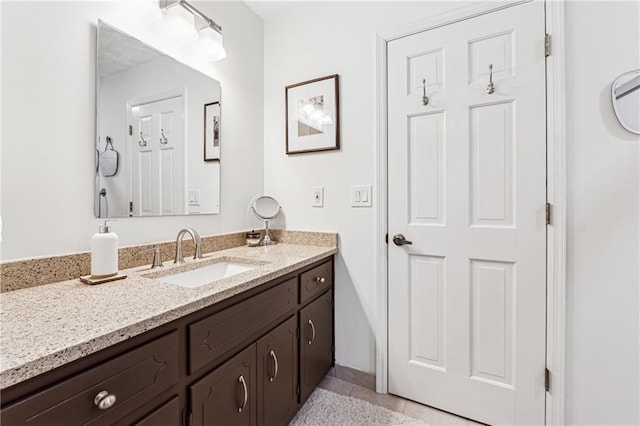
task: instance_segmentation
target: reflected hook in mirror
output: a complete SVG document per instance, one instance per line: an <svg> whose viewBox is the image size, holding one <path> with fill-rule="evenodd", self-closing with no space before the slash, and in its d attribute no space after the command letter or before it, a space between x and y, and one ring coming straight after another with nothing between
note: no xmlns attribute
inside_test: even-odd
<svg viewBox="0 0 640 426"><path fill-rule="evenodd" d="M145 147L147 146L147 142L144 138L142 130L140 133L140 138L138 142L139 146L141 147Z"/></svg>

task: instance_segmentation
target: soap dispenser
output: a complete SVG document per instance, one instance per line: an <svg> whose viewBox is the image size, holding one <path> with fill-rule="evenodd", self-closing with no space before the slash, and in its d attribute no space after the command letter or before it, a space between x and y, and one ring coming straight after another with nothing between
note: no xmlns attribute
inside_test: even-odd
<svg viewBox="0 0 640 426"><path fill-rule="evenodd" d="M98 233L94 234L91 239L91 278L106 278L117 275L118 271L118 237L115 233L111 232L111 227L107 225L107 220L104 220L104 226L99 226Z"/></svg>

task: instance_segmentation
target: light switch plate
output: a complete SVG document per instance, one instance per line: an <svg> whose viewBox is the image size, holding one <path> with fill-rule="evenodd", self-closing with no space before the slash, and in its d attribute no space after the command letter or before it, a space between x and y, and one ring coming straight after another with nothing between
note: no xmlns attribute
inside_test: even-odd
<svg viewBox="0 0 640 426"><path fill-rule="evenodd" d="M312 207L323 207L324 203L324 192L323 187L313 187L312 190Z"/></svg>
<svg viewBox="0 0 640 426"><path fill-rule="evenodd" d="M372 185L351 185L351 207L372 207Z"/></svg>
<svg viewBox="0 0 640 426"><path fill-rule="evenodd" d="M189 190L188 192L189 206L199 206L200 204L200 191L198 190Z"/></svg>

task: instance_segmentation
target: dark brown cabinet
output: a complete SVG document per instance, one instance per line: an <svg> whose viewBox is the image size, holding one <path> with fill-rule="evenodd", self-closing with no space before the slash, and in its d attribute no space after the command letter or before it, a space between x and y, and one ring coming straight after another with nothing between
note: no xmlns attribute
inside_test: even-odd
<svg viewBox="0 0 640 426"><path fill-rule="evenodd" d="M256 425L256 352L255 345L251 345L205 377L189 387L191 400L192 424L196 426L213 426L218 425L225 426Z"/></svg>
<svg viewBox="0 0 640 426"><path fill-rule="evenodd" d="M235 425L286 426L334 363L333 306L333 258L330 257L244 292L115 345L3 390L0 423L4 425L138 425L142 426L169 425Z"/></svg>
<svg viewBox="0 0 640 426"><path fill-rule="evenodd" d="M178 343L178 333L173 332L165 336L150 342L89 370L73 376L56 385L44 389L2 410L1 421L2 425L40 425L44 426L84 424L112 424L162 392L178 381L178 357L175 349Z"/></svg>
<svg viewBox="0 0 640 426"><path fill-rule="evenodd" d="M307 399L333 364L333 291L328 291L320 297L301 310L299 314L301 335L300 342L300 369L301 403Z"/></svg>
<svg viewBox="0 0 640 426"><path fill-rule="evenodd" d="M179 398L176 396L158 408L151 413L146 415L143 419L135 422L135 426L156 426L175 425L179 425L181 421Z"/></svg>
<svg viewBox="0 0 640 426"><path fill-rule="evenodd" d="M287 425L298 409L298 397L297 393L298 377L298 337L297 316L293 316L263 337L257 342L258 380L258 414L259 424L268 426L275 425Z"/></svg>
<svg viewBox="0 0 640 426"><path fill-rule="evenodd" d="M240 346L256 334L273 327L289 314L297 309L297 278L292 278L251 298L190 325L188 329L190 346L189 351L189 369L191 374L204 366L227 358L243 346Z"/></svg>

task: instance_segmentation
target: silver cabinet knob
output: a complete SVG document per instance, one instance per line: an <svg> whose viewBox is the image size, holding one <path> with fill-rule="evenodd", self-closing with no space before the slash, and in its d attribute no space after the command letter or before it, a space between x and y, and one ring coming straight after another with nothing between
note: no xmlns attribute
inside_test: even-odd
<svg viewBox="0 0 640 426"><path fill-rule="evenodd" d="M323 277L316 277L315 280L316 282L321 283L325 283L326 279Z"/></svg>
<svg viewBox="0 0 640 426"><path fill-rule="evenodd" d="M116 396L106 391L100 391L94 398L94 404L101 410L105 410L111 408L115 404L116 400Z"/></svg>

